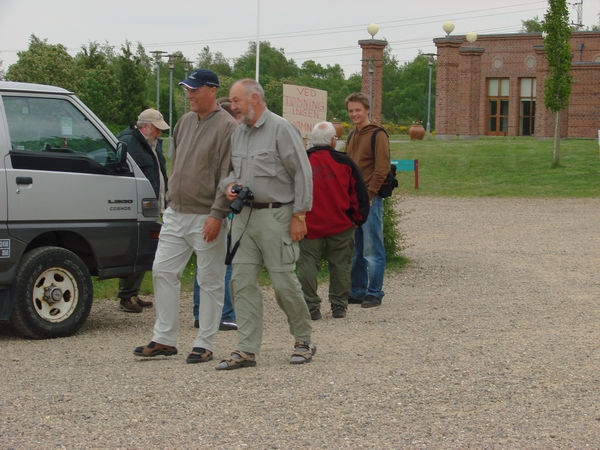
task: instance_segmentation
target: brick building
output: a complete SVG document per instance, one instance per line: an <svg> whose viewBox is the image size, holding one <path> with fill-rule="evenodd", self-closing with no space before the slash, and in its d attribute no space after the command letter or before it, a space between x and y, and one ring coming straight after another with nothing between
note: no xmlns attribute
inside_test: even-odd
<svg viewBox="0 0 600 450"><path fill-rule="evenodd" d="M452 139L458 135L462 138L475 138L481 135L554 137L554 115L544 107L544 82L549 70L545 55L541 33L520 33L516 34L498 34L478 36L476 42L469 44L463 36L452 36L434 39L438 54L436 74L436 138L441 139ZM561 112L561 137L596 138L600 129L600 32L573 32L571 40L573 84L568 110Z"/></svg>

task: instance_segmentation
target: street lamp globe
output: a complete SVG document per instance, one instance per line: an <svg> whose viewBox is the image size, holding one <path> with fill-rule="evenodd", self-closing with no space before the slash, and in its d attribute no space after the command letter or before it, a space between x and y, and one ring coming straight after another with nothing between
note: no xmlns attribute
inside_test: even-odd
<svg viewBox="0 0 600 450"><path fill-rule="evenodd" d="M368 33L372 36L372 39L374 39L376 34L378 33L379 29L378 25L374 24L376 23L371 23L367 28Z"/></svg>
<svg viewBox="0 0 600 450"><path fill-rule="evenodd" d="M451 21L447 21L443 23L443 29L445 33L446 31L447 37L448 37L450 33L454 30L455 26L453 22Z"/></svg>
<svg viewBox="0 0 600 450"><path fill-rule="evenodd" d="M472 45L477 39L477 35L475 32L471 31L472 32L468 32L466 36L466 40Z"/></svg>

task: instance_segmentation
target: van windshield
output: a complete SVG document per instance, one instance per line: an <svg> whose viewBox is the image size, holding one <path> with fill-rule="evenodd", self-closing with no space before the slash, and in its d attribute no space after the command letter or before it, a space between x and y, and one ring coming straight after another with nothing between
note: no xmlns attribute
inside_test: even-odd
<svg viewBox="0 0 600 450"><path fill-rule="evenodd" d="M11 150L84 155L104 166L116 162L116 154L112 144L95 128L77 108L68 101L63 99L20 96L2 96L10 136Z"/></svg>

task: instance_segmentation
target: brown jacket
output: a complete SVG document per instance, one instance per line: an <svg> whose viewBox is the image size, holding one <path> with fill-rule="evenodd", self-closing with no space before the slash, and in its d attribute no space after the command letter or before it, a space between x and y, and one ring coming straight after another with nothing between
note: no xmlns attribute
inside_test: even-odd
<svg viewBox="0 0 600 450"><path fill-rule="evenodd" d="M228 215L230 203L218 188L219 182L229 174L231 162L231 135L238 125L231 115L219 106L216 110L210 113L201 120L196 113L191 112L183 116L177 123L173 131L174 145L172 155L171 175L169 181L167 200L169 206L179 213L208 214L222 221Z"/></svg>
<svg viewBox="0 0 600 450"><path fill-rule="evenodd" d="M374 130L381 127L373 123L370 123L359 130L355 127L353 135L346 147L346 152L358 166L361 171L369 193L369 199L372 200L376 195L390 170L390 155L389 140L387 134L383 132L378 132L376 136L375 151L371 148L371 136Z"/></svg>

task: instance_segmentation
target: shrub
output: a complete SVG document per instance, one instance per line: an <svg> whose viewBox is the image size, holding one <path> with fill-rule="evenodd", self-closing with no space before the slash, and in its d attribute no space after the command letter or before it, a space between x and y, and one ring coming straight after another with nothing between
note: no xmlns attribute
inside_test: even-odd
<svg viewBox="0 0 600 450"><path fill-rule="evenodd" d="M403 237L400 232L399 227L399 222L402 214L398 211L397 206L402 200L401 194L394 194L390 197L384 199L383 208L383 223L384 245L388 262L400 258L400 253L403 249Z"/></svg>

